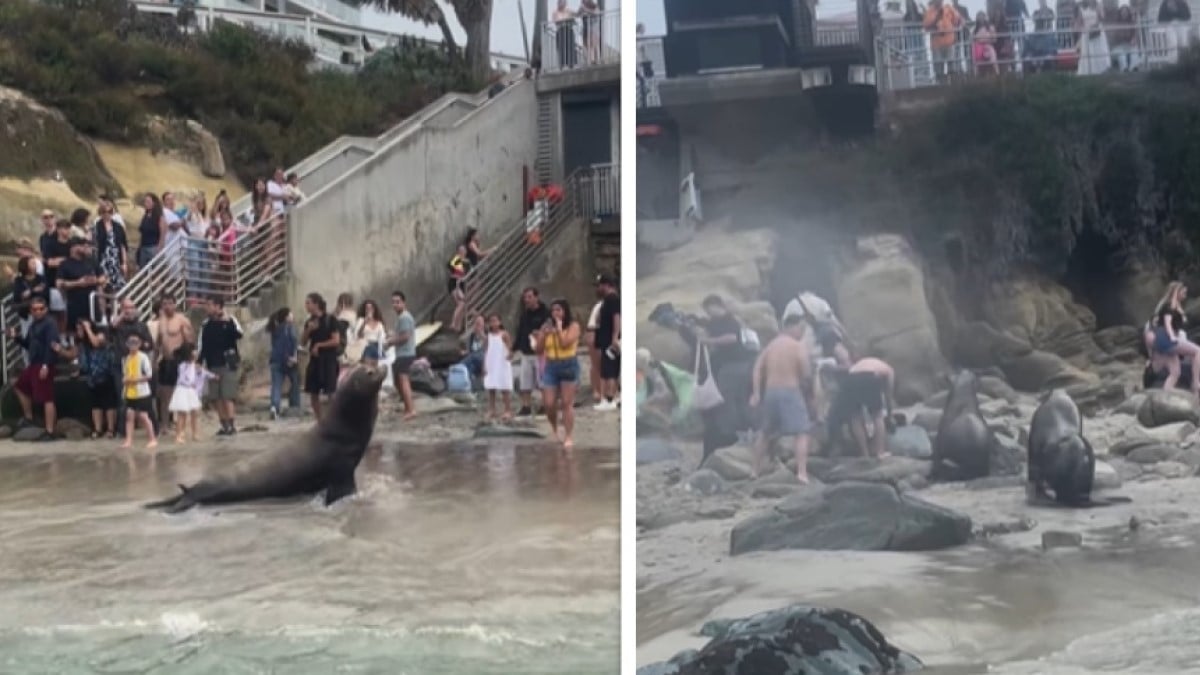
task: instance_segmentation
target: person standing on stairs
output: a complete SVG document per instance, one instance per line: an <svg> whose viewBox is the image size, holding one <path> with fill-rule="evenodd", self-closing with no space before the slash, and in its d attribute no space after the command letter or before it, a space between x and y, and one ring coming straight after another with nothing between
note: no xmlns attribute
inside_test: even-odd
<svg viewBox="0 0 1200 675"><path fill-rule="evenodd" d="M541 375L537 350L541 328L550 318L550 310L540 299L539 291L535 288L529 287L522 291L522 306L515 339L516 367L516 384L521 400L521 405L517 417L529 417L533 415L533 392L541 387Z"/></svg>
<svg viewBox="0 0 1200 675"><path fill-rule="evenodd" d="M596 292L602 303L598 318L595 341L596 349L600 351L600 363L601 393L604 398L593 407L598 411L613 411L619 409L620 345L621 327L620 302L616 279L609 274L601 274L597 279Z"/></svg>

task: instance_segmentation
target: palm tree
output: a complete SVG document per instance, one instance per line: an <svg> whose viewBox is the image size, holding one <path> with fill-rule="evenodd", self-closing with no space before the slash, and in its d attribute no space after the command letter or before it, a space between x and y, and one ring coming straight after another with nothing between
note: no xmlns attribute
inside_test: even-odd
<svg viewBox="0 0 1200 675"><path fill-rule="evenodd" d="M466 63L472 77L481 82L486 80L490 74L490 28L493 0L448 0L467 36L465 55ZM358 0L359 4L371 5L383 11L396 13L428 25L436 24L441 30L445 44L452 53L457 53L458 47L444 12L436 0Z"/></svg>

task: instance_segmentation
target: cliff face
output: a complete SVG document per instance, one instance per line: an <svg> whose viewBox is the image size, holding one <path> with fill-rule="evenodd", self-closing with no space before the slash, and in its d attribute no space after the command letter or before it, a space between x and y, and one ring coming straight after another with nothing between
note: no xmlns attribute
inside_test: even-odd
<svg viewBox="0 0 1200 675"><path fill-rule="evenodd" d="M1168 280L1196 275L1200 233L1200 60L1194 56L1171 72L1126 79L1047 77L987 82L947 92L937 104L895 113L876 137L831 143L804 132L772 135L772 147L747 155L744 145L709 132L694 153L714 178L702 183L707 216L729 217L729 225L706 224L684 250L723 250L725 258L737 258L738 250L721 244L734 232L755 232L730 269L749 268L764 251L757 237L764 228L775 233L766 247L774 262L755 291L720 283L722 275L709 267L706 288L745 303L768 299L778 310L803 287L844 306L838 308L859 347L900 365L910 401L934 391L945 364L993 370L1021 390L1065 386L1080 398L1102 404L1136 383L1142 363L1135 350L1138 332ZM657 301L687 301L686 297L643 298L642 288L661 287L659 271L639 284L639 321Z"/></svg>

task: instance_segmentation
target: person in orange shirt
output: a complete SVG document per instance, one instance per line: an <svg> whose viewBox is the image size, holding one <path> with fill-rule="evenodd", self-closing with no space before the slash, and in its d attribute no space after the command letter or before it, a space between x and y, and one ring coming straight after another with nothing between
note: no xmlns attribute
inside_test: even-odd
<svg viewBox="0 0 1200 675"><path fill-rule="evenodd" d="M957 71L955 65L958 61L956 50L959 32L963 25L963 19L951 4L946 4L941 0L932 0L924 15L923 28L931 33L930 40L932 51L934 69L939 79Z"/></svg>

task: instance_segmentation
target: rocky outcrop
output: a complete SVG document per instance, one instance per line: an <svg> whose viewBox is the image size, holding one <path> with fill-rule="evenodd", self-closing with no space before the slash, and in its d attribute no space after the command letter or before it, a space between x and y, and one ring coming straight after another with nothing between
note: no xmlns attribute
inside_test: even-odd
<svg viewBox="0 0 1200 675"><path fill-rule="evenodd" d="M883 483L845 482L826 489L810 488L788 498L768 511L751 517L737 524L731 533L731 553L735 555L760 550L806 549L810 550L911 551L939 550L966 543L971 536L971 519L964 515L900 492L893 486Z"/></svg>
<svg viewBox="0 0 1200 675"><path fill-rule="evenodd" d="M863 617L844 610L794 605L786 608L760 613L743 619L709 621L701 630L701 634L713 638L703 648L679 653L669 661L639 668L636 675L674 675L723 673L730 675L803 675L809 673L823 673L829 675L860 675L864 673L904 673L917 671L924 668L920 660L889 643L880 631Z"/></svg>
<svg viewBox="0 0 1200 675"><path fill-rule="evenodd" d="M199 161L201 170L204 175L211 178L223 178L226 173L226 167L219 140L199 123L193 120L187 120L186 125L192 136L192 140L199 152Z"/></svg>
<svg viewBox="0 0 1200 675"><path fill-rule="evenodd" d="M1041 274L1026 273L1005 282L994 284L985 297L982 309L985 320L992 326L1009 334L1036 350L1066 358L1079 367L1089 365L1086 356L1098 349L1094 337L1096 329L1096 318L1090 310L1075 301L1068 289Z"/></svg>
<svg viewBox="0 0 1200 675"><path fill-rule="evenodd" d="M906 240L898 235L877 235L859 238L852 254L842 261L835 282L840 317L860 351L884 359L896 370L896 396L902 405L924 399L938 389L946 366L939 344L936 322L927 302L924 273L916 256Z"/></svg>
<svg viewBox="0 0 1200 675"><path fill-rule="evenodd" d="M638 347L650 349L656 358L687 369L692 367L690 350L676 332L657 325L647 320L651 312L659 303L672 303L680 312L699 313L701 301L710 294L721 296L747 325L757 331L764 342L777 333L777 319L773 308L764 299L769 271L775 263L776 234L767 230L730 231L728 221L709 224L691 241L671 251L660 254L654 275L638 279L637 301Z"/></svg>

